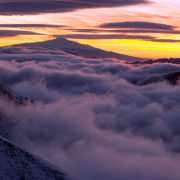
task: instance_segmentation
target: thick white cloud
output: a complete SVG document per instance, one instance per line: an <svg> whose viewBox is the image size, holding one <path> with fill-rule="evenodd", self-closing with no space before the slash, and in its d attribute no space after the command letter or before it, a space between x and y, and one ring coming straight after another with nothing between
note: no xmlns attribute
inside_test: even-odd
<svg viewBox="0 0 180 180"><path fill-rule="evenodd" d="M132 66L109 59L96 60L92 59L86 59L70 56L64 54L58 55L48 54L49 59L43 59L42 55L39 62L39 56L28 54L27 52L23 54L27 61L9 61L14 59L18 60L20 55L13 54L14 50L9 55L5 61L1 60L0 69L0 82L10 87L22 96L26 96L35 100L35 103L24 106L18 106L8 102L0 101L1 109L8 114L9 123L4 125L11 128L9 134L13 141L58 166L64 169L78 179L86 180L115 179L131 180L135 177L139 180L167 180L171 179L176 180L180 179L179 167L180 163L179 155L180 151L179 141L180 137L179 111L180 105L180 87L178 83L174 86L165 80L153 82L146 85L138 85L150 78L159 76L162 77L166 74L179 71L180 65L162 64Z"/></svg>

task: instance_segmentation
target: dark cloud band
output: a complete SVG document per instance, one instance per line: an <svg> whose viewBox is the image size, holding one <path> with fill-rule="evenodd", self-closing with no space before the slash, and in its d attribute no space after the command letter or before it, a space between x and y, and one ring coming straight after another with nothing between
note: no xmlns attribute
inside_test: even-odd
<svg viewBox="0 0 180 180"><path fill-rule="evenodd" d="M30 28L47 28L45 27L49 28L47 27L54 28L61 28L66 27L62 25L50 24L0 24L0 27L9 28L27 28L25 27Z"/></svg>
<svg viewBox="0 0 180 180"><path fill-rule="evenodd" d="M70 34L66 35L60 36L66 38L81 39L153 39L153 37L151 36L137 35L133 35L117 34L106 34L102 35L94 34Z"/></svg>
<svg viewBox="0 0 180 180"><path fill-rule="evenodd" d="M151 33L156 34L180 34L180 31L178 30L166 30L150 29L74 29L72 28L70 29L70 28L66 30L69 30L74 31L72 32L88 33L96 33L100 32L109 33L129 33L142 34L140 33L145 34Z"/></svg>
<svg viewBox="0 0 180 180"><path fill-rule="evenodd" d="M59 13L64 12L73 11L77 9L93 8L110 7L126 6L130 5L143 4L148 2L148 0L125 0L127 1L121 0L97 0L99 1L91 0L52 0L54 1L46 0L37 0L39 1L31 0L12 0L6 1L4 0L0 2L0 14L3 15L19 15L30 14L49 13Z"/></svg>
<svg viewBox="0 0 180 180"><path fill-rule="evenodd" d="M138 29L149 29L164 30L172 30L176 27L170 25L164 24L159 23L149 22L133 21L135 22L122 22L106 23L101 25L100 27L103 28L123 28Z"/></svg>
<svg viewBox="0 0 180 180"><path fill-rule="evenodd" d="M41 34L30 31L26 31L14 30L0 30L0 37L8 37L20 35L43 35Z"/></svg>
<svg viewBox="0 0 180 180"><path fill-rule="evenodd" d="M60 37L75 39L127 39L142 40L154 42L161 42L170 43L175 42L173 43L180 42L180 40L176 39L161 39L154 36L138 35L133 35L117 34L106 34L102 35L94 34L67 34L69 35L64 35Z"/></svg>

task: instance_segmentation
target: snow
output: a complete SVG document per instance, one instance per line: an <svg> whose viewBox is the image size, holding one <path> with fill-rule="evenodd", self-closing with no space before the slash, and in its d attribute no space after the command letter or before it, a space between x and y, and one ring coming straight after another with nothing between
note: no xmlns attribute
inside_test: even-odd
<svg viewBox="0 0 180 180"><path fill-rule="evenodd" d="M9 135L9 130L10 132L13 125L13 122L9 119L7 118L6 113L5 115L1 109L0 111L0 179L3 180L36 180L34 179L41 180L64 180L69 179L67 180L73 179L63 173L63 171L47 162L40 160L41 158L36 156L24 149L18 147L14 144L5 138L10 138ZM1 98L7 98L11 101L17 104L25 105L24 102L24 98L16 94L15 92L8 88L2 85L0 85L0 94Z"/></svg>
<svg viewBox="0 0 180 180"><path fill-rule="evenodd" d="M22 179L31 180L46 180L63 180L70 179L70 178L66 176L64 172L60 172L54 169L48 164L34 156L30 154L19 148L5 139L1 137L0 138L0 179L5 180L18 180Z"/></svg>

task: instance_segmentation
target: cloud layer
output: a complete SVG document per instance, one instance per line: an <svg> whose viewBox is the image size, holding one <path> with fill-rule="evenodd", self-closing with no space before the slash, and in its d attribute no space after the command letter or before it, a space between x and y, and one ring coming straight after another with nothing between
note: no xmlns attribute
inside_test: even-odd
<svg viewBox="0 0 180 180"><path fill-rule="evenodd" d="M13 141L54 164L64 169L78 179L87 180L98 180L102 179L107 180L111 179L116 180L130 180L135 177L139 180L150 180L154 179L163 180L178 180L180 177L179 169L180 161L179 155L180 151L179 139L180 139L179 111L180 105L180 85L173 86L165 80L160 82L139 86L154 76L162 76L169 73L180 71L180 65L164 64L140 65L136 66L125 64L114 59L87 59L61 53L55 50L46 50L46 56L38 53L44 49L24 49L8 48L6 52L4 48L1 53L0 76L0 83L12 88L19 94L35 100L35 104L28 104L25 106L15 106L9 102L1 100L1 108L8 116L11 126L10 136ZM14 59L18 60L19 56L15 54L22 54L25 60L14 61ZM2 54L9 55L9 58L3 60Z"/></svg>

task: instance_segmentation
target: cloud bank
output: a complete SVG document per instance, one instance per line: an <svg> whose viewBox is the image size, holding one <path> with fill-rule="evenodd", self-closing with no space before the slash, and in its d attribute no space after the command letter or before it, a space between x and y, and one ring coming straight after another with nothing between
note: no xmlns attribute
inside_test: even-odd
<svg viewBox="0 0 180 180"><path fill-rule="evenodd" d="M179 120L180 114L178 110L180 107L180 87L178 83L175 87L166 80L155 83L151 83L143 86L138 85L155 76L162 76L169 73L180 71L180 66L171 64L163 64L141 65L135 66L122 63L114 59L87 59L64 54L57 51L47 50L45 55L51 57L43 60L44 56L39 55L40 49L21 49L21 54L27 59L18 61L17 49L12 48L5 52L9 57L3 60L3 56L1 56L0 73L0 83L12 88L19 94L35 100L35 103L24 106L18 106L6 101L1 100L0 104L3 111L7 114L11 128L9 135L11 139L21 146L51 162L57 166L62 168L78 179L87 180L98 180L102 179L107 180L111 179L116 180L130 180L135 177L139 180L170 180L168 179L178 180L180 177L179 169L180 161L179 155L180 151L180 129ZM32 51L34 56L33 60L31 55ZM9 127L10 125L3 125Z"/></svg>

